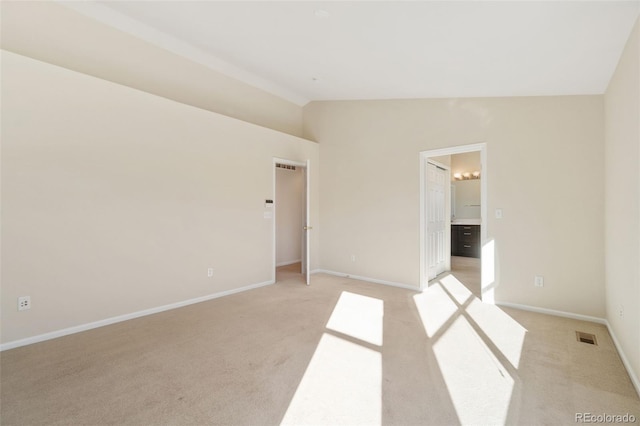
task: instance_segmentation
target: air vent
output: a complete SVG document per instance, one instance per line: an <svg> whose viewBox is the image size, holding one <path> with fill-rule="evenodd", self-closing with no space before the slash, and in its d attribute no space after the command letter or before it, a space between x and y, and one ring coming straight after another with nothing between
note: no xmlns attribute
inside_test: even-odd
<svg viewBox="0 0 640 426"><path fill-rule="evenodd" d="M276 163L276 167L279 168L295 171L296 170L296 166L289 165L278 163Z"/></svg>
<svg viewBox="0 0 640 426"><path fill-rule="evenodd" d="M593 345L597 345L596 335L592 334L576 331L576 336L578 341L584 343L590 344Z"/></svg>

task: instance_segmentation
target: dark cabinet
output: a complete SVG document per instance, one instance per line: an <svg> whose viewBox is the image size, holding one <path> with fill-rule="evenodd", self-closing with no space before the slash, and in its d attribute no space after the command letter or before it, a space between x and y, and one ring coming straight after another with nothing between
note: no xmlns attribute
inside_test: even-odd
<svg viewBox="0 0 640 426"><path fill-rule="evenodd" d="M451 254L454 256L459 256L479 258L480 256L480 225L452 225L451 230Z"/></svg>

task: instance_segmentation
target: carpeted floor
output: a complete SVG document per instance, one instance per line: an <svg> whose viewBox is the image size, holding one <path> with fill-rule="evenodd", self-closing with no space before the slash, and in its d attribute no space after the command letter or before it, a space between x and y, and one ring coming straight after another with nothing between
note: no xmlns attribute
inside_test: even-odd
<svg viewBox="0 0 640 426"><path fill-rule="evenodd" d="M480 298L481 290L481 259L468 257L455 256L451 256L451 273L472 292L473 295Z"/></svg>
<svg viewBox="0 0 640 426"><path fill-rule="evenodd" d="M640 401L603 325L509 309L483 304L451 273L434 282L422 293L320 274L312 277L312 285L307 287L293 265L278 270L278 284L1 353L1 425L183 425L371 424L402 425L498 424L575 424L576 413L623 415L629 413L640 419ZM598 347L576 341L575 330L596 334Z"/></svg>

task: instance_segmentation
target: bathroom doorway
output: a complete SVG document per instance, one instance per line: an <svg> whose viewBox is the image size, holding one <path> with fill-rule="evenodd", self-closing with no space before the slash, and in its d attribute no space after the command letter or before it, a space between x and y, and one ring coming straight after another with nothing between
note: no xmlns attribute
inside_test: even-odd
<svg viewBox="0 0 640 426"><path fill-rule="evenodd" d="M420 219L421 288L425 289L433 279L451 274L479 298L483 298L482 267L483 247L486 241L486 202L487 196L486 171L486 144L482 143L428 151L420 153L421 167L421 192ZM446 178L443 186L441 175Z"/></svg>

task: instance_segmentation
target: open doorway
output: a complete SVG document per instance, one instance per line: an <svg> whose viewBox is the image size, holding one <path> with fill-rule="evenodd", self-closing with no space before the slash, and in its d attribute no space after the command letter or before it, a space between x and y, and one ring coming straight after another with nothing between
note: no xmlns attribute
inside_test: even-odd
<svg viewBox="0 0 640 426"><path fill-rule="evenodd" d="M482 247L486 240L486 202L487 196L486 173L486 144L475 144L422 152L420 156L421 166L421 235L420 239L421 271L421 288L425 289L431 280L453 274L456 279L467 287L469 291L479 298L483 298L482 283Z"/></svg>
<svg viewBox="0 0 640 426"><path fill-rule="evenodd" d="M308 241L310 228L307 224L309 219L308 211L309 207L308 187L309 181L308 171L309 167L308 161L304 163L281 159L274 159L274 272L274 281L279 282L283 281L304 283L309 284L309 246Z"/></svg>

